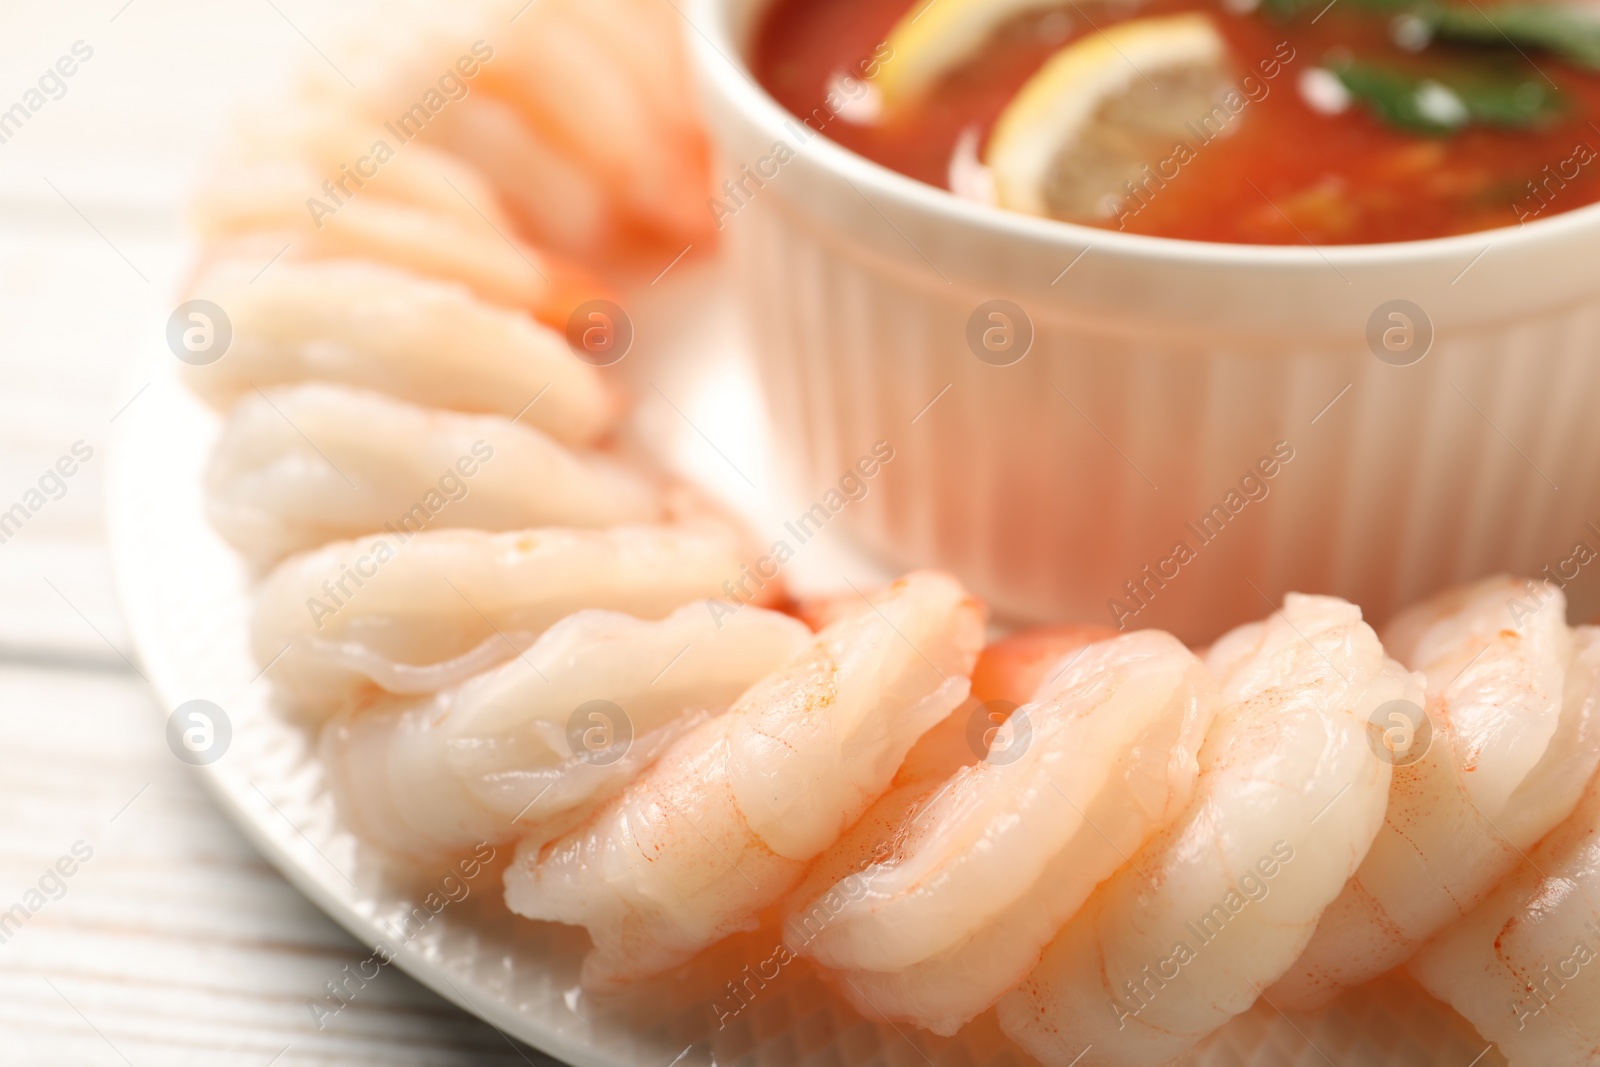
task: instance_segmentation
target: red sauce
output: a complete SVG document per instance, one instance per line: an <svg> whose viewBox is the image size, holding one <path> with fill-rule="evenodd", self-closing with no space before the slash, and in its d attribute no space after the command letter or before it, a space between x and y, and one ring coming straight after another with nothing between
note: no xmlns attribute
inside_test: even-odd
<svg viewBox="0 0 1600 1067"><path fill-rule="evenodd" d="M1148 160L1173 176L1149 196L1125 201L1119 219L1102 219L1098 226L1160 236L1248 244L1352 244L1420 239L1506 226L1578 208L1600 199L1600 77L1545 53L1434 43L1427 50L1428 61L1468 64L1558 87L1571 106L1555 123L1535 129L1509 130L1474 125L1449 136L1427 136L1390 127L1357 102L1333 116L1313 110L1298 88L1301 76L1335 50L1346 49L1364 61L1415 69L1420 60L1391 42L1390 19L1343 0L1313 24L1307 14L1283 23L1260 11L1237 15L1204 0L1148 0L1125 15L1092 18L1101 29L1122 19L1204 10L1230 47L1236 76L1255 75L1257 87L1227 136L1206 142L1190 139L1190 158ZM781 104L848 149L912 177L947 189L950 162L962 131L976 127L983 139L1018 90L1058 48L1096 30L1074 13L1067 36L1049 44L1040 39L1033 16L1000 33L970 62L950 75L914 107L878 124L853 124L826 108L828 85L838 73L865 71L893 26L908 11L908 0L776 0L758 31L753 59L756 77ZM1292 55L1269 80L1259 73Z"/></svg>

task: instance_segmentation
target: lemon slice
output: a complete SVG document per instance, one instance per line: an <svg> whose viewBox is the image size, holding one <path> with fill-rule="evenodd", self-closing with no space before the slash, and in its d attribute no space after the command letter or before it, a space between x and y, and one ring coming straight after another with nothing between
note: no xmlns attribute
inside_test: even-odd
<svg viewBox="0 0 1600 1067"><path fill-rule="evenodd" d="M1068 220L1110 215L1144 168L1171 157L1180 144L1193 150L1228 129L1238 112L1222 106L1233 88L1226 43L1204 14L1186 14L1131 20L1079 39L1053 56L1008 105L995 126L986 155L999 204L1014 210Z"/></svg>
<svg viewBox="0 0 1600 1067"><path fill-rule="evenodd" d="M977 54L1002 24L1027 13L1057 10L1072 12L1070 0L916 0L914 8L896 23L885 41L891 49L872 80L881 93L883 112L889 113L924 95L939 80Z"/></svg>

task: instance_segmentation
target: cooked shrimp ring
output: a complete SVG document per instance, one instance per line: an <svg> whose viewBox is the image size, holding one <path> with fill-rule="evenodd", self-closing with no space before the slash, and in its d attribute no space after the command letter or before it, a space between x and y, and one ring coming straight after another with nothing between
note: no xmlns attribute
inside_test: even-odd
<svg viewBox="0 0 1600 1067"><path fill-rule="evenodd" d="M423 859L518 837L559 833L618 790L705 713L721 713L747 688L794 657L812 637L803 624L784 615L751 606L725 617L714 616L704 603L690 603L657 622L606 611L581 611L552 626L523 656L425 699L382 696L329 722L322 735L323 766L344 820L359 836L400 855Z"/></svg>
<svg viewBox="0 0 1600 1067"><path fill-rule="evenodd" d="M967 696L969 673L982 643L983 610L953 579L923 571L904 578L874 607L825 629L795 660L748 691L729 712L694 729L582 825L552 843L522 846L506 876L507 904L520 915L586 926L596 946L582 968L586 985L603 987L665 970L732 932L755 927L759 912L781 900L803 876L807 866L886 790L909 748Z"/></svg>
<svg viewBox="0 0 1600 1067"><path fill-rule="evenodd" d="M1464 919L1441 933L1411 961L1410 971L1435 996L1453 1006L1505 1055L1513 1067L1576 1067L1593 1064L1600 1041L1600 892L1600 779L1592 779L1576 810L1518 863L1513 874ZM1592 677L1600 668L1600 631L1585 626L1576 632L1578 669Z"/></svg>
<svg viewBox="0 0 1600 1067"><path fill-rule="evenodd" d="M266 562L293 552L382 530L388 525L437 528L462 527L501 531L547 526L600 527L657 521L665 517L665 488L657 481L605 454L571 450L531 426L497 415L473 415L419 407L375 392L327 383L307 383L249 393L230 411L206 473L207 511L212 523L239 551Z"/></svg>
<svg viewBox="0 0 1600 1067"><path fill-rule="evenodd" d="M1385 822L1361 867L1323 916L1304 954L1268 994L1284 1009L1321 1006L1342 990L1398 966L1440 930L1464 917L1515 867L1535 842L1570 813L1600 760L1594 676L1575 664L1564 595L1542 581L1527 587L1509 578L1494 578L1442 594L1406 612L1385 630L1388 651L1427 676L1427 723L1379 723L1380 728L1422 748L1398 752Z"/></svg>
<svg viewBox="0 0 1600 1067"><path fill-rule="evenodd" d="M681 40L684 18L669 0L543 0L531 7L522 0L473 0L409 13L386 34L368 34L335 47L332 54L363 90L354 94L322 65L307 68L297 106L352 108L372 123L399 122L447 75L464 88L424 118L419 138L452 150L487 174L530 241L593 261L636 261L643 253L657 271L656 259L714 241L714 220L705 203L710 185L710 152Z"/></svg>
<svg viewBox="0 0 1600 1067"><path fill-rule="evenodd" d="M592 443L611 431L620 416L618 400L595 369L575 356L563 337L523 313L486 304L458 285L430 280L384 265L359 261L283 262L253 280L248 263L221 264L199 282L194 293L218 304L232 322L232 345L212 364L184 367L186 382L205 399L220 408L259 388L320 379L374 389L414 403L460 411L512 415L566 443Z"/></svg>
<svg viewBox="0 0 1600 1067"><path fill-rule="evenodd" d="M337 543L288 559L269 575L258 590L251 626L253 651L270 678L312 712L325 715L374 687L394 692L429 692L444 688L516 655L558 620L588 607L619 611L642 618L661 618L690 601L724 596L723 584L739 577L750 552L743 532L727 522L709 518L676 525L622 526L599 530L553 528L501 533L450 529L411 531L402 527L382 535ZM778 595L777 586L769 582L756 592L762 601Z"/></svg>
<svg viewBox="0 0 1600 1067"><path fill-rule="evenodd" d="M1200 778L1194 800L1179 819L1161 831L1099 889L1056 937L1028 979L998 1003L1001 1028L1048 1067L1072 1064L1163 1065L1246 1009L1299 956L1319 917L1359 864L1380 826L1387 801L1390 767L1369 744L1368 717L1391 699L1421 700L1422 684L1389 659L1356 607L1335 598L1289 595L1280 613L1227 634L1210 651L1206 662L1221 683L1223 706L1200 753Z"/></svg>
<svg viewBox="0 0 1600 1067"><path fill-rule="evenodd" d="M982 762L955 773L880 848L887 856L803 902L787 923L787 946L841 972L843 988L861 1010L882 1012L945 1035L954 1031L1027 975L1040 951L1101 880L1111 875L1146 838L1187 806L1197 772L1196 755L1216 707L1216 688L1204 665L1176 639L1160 631L1140 631L1087 647L1005 724L1010 736Z"/></svg>
<svg viewBox="0 0 1600 1067"><path fill-rule="evenodd" d="M793 911L799 905L828 899L838 884L853 888L864 870L889 854L913 815L927 804L954 774L986 757L991 745L1014 742L1020 722L1011 724L1009 717L1024 705L1051 695L1042 685L1053 684L1086 646L1115 635L1115 630L1090 624L1039 627L1005 637L986 646L973 667L971 697L920 739L898 769L891 786L839 840L817 859L789 900L790 921L803 928L807 916ZM851 608L843 596L801 603L801 616L813 625L816 617L842 618ZM861 598L851 595L856 611Z"/></svg>

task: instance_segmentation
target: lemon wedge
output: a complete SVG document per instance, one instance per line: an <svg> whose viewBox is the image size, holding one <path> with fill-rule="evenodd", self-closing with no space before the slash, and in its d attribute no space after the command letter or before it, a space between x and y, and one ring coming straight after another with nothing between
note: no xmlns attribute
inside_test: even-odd
<svg viewBox="0 0 1600 1067"><path fill-rule="evenodd" d="M883 113L890 113L919 98L946 75L976 55L1003 24L1027 13L1057 10L1072 12L1070 0L916 0L915 6L895 24L885 41L891 49L873 80L881 95Z"/></svg>
<svg viewBox="0 0 1600 1067"><path fill-rule="evenodd" d="M1234 114L1220 105L1233 88L1227 45L1208 18L1198 13L1130 20L1081 38L1054 55L1006 107L992 132L985 157L1001 207L1068 220L1107 216L1145 167L1172 155L1176 145L1203 142L1225 129Z"/></svg>

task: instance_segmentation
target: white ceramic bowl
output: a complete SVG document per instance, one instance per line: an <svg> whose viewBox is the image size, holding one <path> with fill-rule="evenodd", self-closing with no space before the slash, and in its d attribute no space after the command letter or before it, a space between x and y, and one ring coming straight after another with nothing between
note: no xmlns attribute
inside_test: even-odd
<svg viewBox="0 0 1600 1067"><path fill-rule="evenodd" d="M1350 247L1250 247L1152 238L1031 218L966 201L866 160L804 126L758 87L743 59L764 0L696 0L691 38L726 176L747 188L718 212L735 264L777 441L819 494L881 439L896 456L839 517L867 548L899 565L948 566L1006 615L1163 627L1196 642L1262 613L1288 589L1339 594L1360 603L1374 620L1444 585L1495 571L1576 573L1575 541L1599 550L1600 423L1592 414L1600 369L1600 205L1512 228L1429 241ZM975 310L998 297L1022 308L1009 353L980 360L967 339ZM1401 299L1420 307L1410 348L1374 355L1368 325L1405 327L1384 306ZM1568 588L1577 617L1595 612L1594 581ZM1023 358L1013 359L1031 322L1032 340Z"/></svg>

